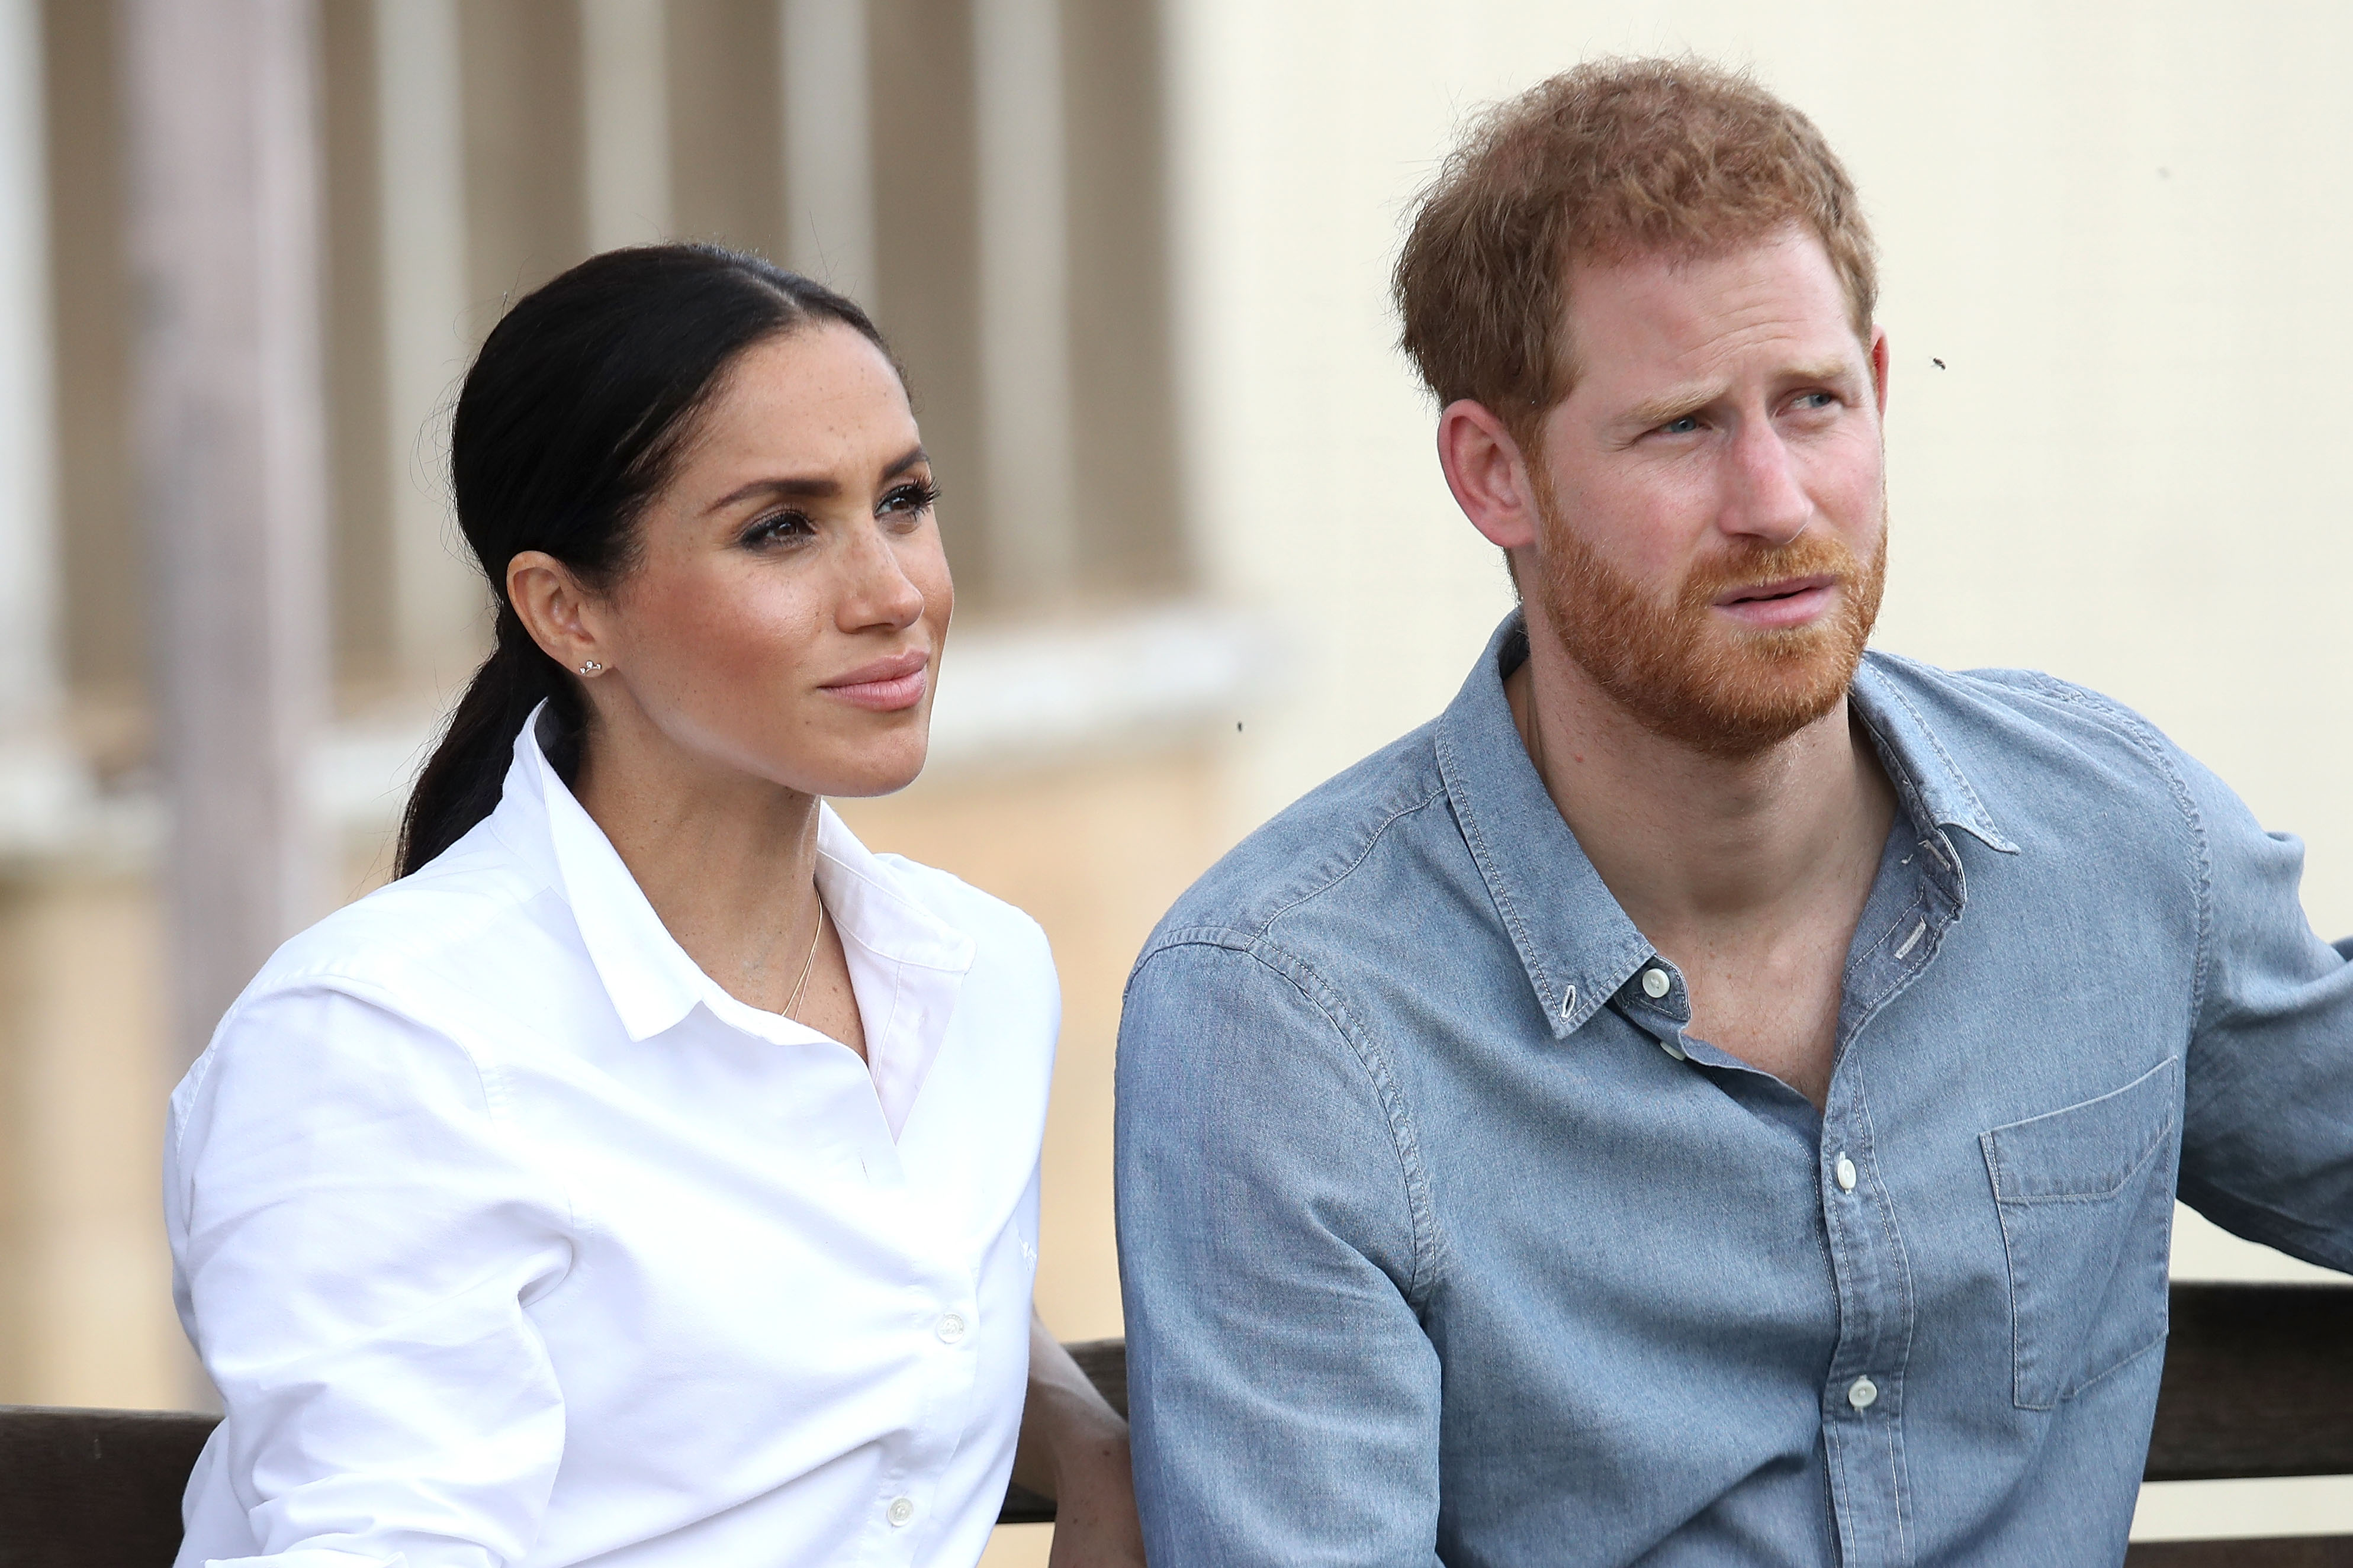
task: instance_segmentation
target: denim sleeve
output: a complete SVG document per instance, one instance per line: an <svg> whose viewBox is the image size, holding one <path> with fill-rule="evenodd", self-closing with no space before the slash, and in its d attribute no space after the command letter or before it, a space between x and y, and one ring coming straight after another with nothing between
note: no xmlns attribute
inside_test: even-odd
<svg viewBox="0 0 2353 1568"><path fill-rule="evenodd" d="M2231 790L2195 761L2175 754L2204 844L2204 931L2194 1037L2188 1055L2179 1195L2224 1228L2327 1268L2353 1272L2353 938L2332 946L2314 934L2299 899L2304 845L2289 834L2266 834Z"/></svg>
<svg viewBox="0 0 2353 1568"><path fill-rule="evenodd" d="M1147 957L1131 982L1121 1029L1117 1072L1117 1202L1137 1492L1154 1568L1261 1564L1426 1567L1437 1560L1440 1366L1415 1310L1430 1249L1421 1230L1396 1098L1379 1054L1335 1020L1347 1016L1311 970L1278 955L1208 942L1166 946Z"/></svg>

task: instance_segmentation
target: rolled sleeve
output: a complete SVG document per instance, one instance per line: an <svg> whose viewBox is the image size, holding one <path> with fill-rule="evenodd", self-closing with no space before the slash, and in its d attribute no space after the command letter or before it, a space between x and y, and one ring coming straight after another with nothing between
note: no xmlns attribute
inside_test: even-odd
<svg viewBox="0 0 2353 1568"><path fill-rule="evenodd" d="M2207 905L2196 1034L2188 1058L2180 1196L2225 1228L2325 1267L2353 1272L2353 971L2347 942L2330 945L2314 933L2299 898L2304 846L2291 835L2265 833L2226 785L2193 760L2180 759L2206 847Z"/></svg>
<svg viewBox="0 0 2353 1568"><path fill-rule="evenodd" d="M564 1407L547 1353L525 1305L563 1280L572 1258L565 1200L529 1163L499 1111L496 1080L455 1043L372 1000L334 988L296 988L240 1005L174 1101L165 1197L182 1315L225 1404L226 1417L202 1464L227 1468L260 1560L290 1568L333 1563L491 1565L521 1560L533 1545L564 1447Z"/></svg>
<svg viewBox="0 0 2353 1568"><path fill-rule="evenodd" d="M1440 1365L1414 1304L1429 1286L1431 1256L1392 1089L1374 1043L1348 1034L1314 974L1274 956L1206 942L1169 946L1147 957L1130 984L1117 1066L1117 1200L1138 1492L1151 1559L1160 1568L1201 1564L1427 1565L1434 1562L1439 1512Z"/></svg>

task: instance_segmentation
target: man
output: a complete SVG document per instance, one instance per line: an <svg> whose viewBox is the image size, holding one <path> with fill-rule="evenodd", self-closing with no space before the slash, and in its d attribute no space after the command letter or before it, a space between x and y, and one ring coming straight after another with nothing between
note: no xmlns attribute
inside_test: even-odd
<svg viewBox="0 0 2353 1568"><path fill-rule="evenodd" d="M1882 424L1889 372L1870 240L1848 177L1810 121L1745 79L1687 61L1582 66L1492 114L1425 196L1396 272L1406 347L1440 401L1439 458L1470 522L1507 554L1522 598L1444 715L1324 785L1248 839L1178 902L1133 973L1119 1056L1119 1204L1139 1491L1155 1564L2090 1563L2121 1559L2158 1384L2174 1194L2235 1231L2327 1266L2353 1269L2353 965L2310 932L2297 901L2300 847L2266 836L2223 785L2136 716L2091 693L2022 671L1957 675L1865 650L1886 557Z"/></svg>

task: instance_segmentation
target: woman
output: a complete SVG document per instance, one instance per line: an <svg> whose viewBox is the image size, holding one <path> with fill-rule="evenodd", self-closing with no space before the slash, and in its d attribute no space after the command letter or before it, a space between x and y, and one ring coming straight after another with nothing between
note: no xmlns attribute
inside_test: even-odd
<svg viewBox="0 0 2353 1568"><path fill-rule="evenodd" d="M1060 1002L1043 934L1020 913L940 872L865 850L822 801L896 791L917 775L952 599L928 463L894 363L856 305L755 258L677 245L600 255L525 298L497 325L465 382L453 428L459 521L498 595L497 639L408 803L396 881L288 942L236 1004L173 1100L165 1192L180 1312L227 1410L190 1480L182 1563L364 1565L972 1563L982 1551L1009 1475L1061 1499L1057 1563L1140 1562L1123 1426L1032 1317L1038 1157Z"/></svg>

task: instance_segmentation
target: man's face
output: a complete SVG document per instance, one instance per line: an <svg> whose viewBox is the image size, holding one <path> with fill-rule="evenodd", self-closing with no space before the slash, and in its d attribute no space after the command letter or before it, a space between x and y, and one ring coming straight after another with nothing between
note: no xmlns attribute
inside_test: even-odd
<svg viewBox="0 0 2353 1568"><path fill-rule="evenodd" d="M1573 265L1568 280L1568 337L1577 371L1574 388L1542 421L1542 452L1530 459L1541 516L1533 574L1522 568L1532 615L1609 697L1655 732L1714 753L1748 754L1777 742L1834 710L1851 680L1878 608L1884 563L1885 510L1881 427L1885 369L1883 335L1867 350L1854 336L1836 275L1816 237L1794 229L1715 258Z"/></svg>

